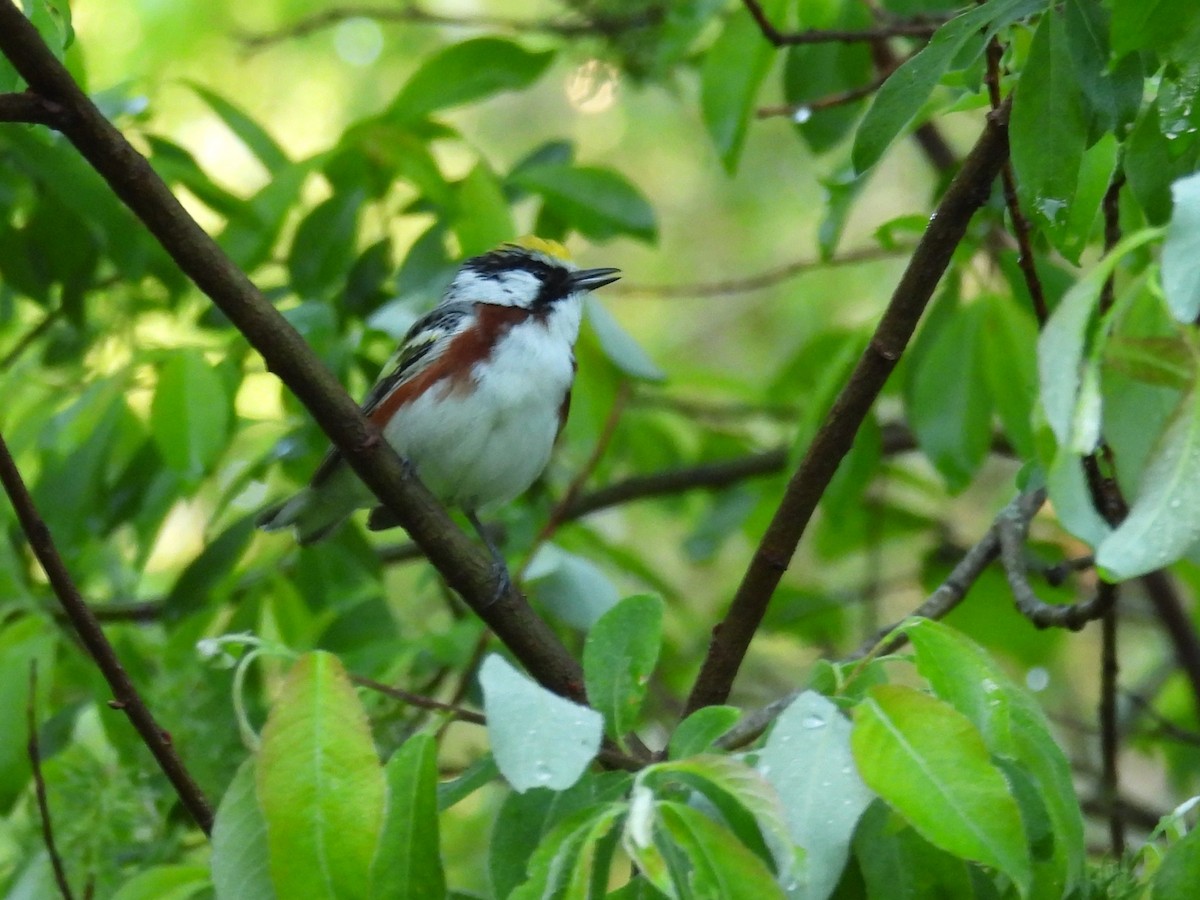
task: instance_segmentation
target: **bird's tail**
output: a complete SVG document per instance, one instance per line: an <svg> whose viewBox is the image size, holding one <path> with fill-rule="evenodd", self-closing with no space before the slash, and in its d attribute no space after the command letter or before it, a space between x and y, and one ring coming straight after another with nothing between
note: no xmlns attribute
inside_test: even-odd
<svg viewBox="0 0 1200 900"><path fill-rule="evenodd" d="M294 529L298 543L304 545L315 543L331 533L355 510L371 503L371 495L346 466L318 487L307 487L282 502L263 510L256 519L256 525L267 532L278 531L290 527Z"/></svg>

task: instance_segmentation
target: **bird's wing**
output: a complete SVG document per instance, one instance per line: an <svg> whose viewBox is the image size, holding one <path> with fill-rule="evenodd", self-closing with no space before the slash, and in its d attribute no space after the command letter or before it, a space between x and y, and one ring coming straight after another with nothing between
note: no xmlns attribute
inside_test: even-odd
<svg viewBox="0 0 1200 900"><path fill-rule="evenodd" d="M364 415L369 417L393 391L422 372L438 358L454 336L469 324L474 313L474 304L467 302L442 303L413 324L396 352L384 367L378 380L365 397L361 408ZM319 464L311 480L311 487L319 487L341 464L341 453L335 448L331 448Z"/></svg>

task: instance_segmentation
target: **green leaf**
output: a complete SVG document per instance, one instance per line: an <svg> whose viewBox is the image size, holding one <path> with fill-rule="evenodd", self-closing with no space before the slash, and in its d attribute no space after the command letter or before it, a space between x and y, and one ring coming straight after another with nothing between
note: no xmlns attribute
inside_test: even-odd
<svg viewBox="0 0 1200 900"><path fill-rule="evenodd" d="M304 655L290 670L265 726L257 766L257 794L267 826L271 879L280 897L325 897L349 900L369 897L368 879L384 815L387 788L362 706L340 662L330 654L319 652Z"/></svg>
<svg viewBox="0 0 1200 900"><path fill-rule="evenodd" d="M855 856L870 898L909 898L915 900L932 897L953 898L957 900L996 900L996 890L976 891L972 876L973 865L932 845L885 805L876 801L862 816L854 838Z"/></svg>
<svg viewBox="0 0 1200 900"><path fill-rule="evenodd" d="M709 706L695 711L680 723L670 737L668 748L670 759L677 760L709 751L717 740L735 725L740 716L740 710L730 706Z"/></svg>
<svg viewBox="0 0 1200 900"><path fill-rule="evenodd" d="M438 784L437 796L439 812L444 812L500 776L500 772L490 752L472 763L459 778Z"/></svg>
<svg viewBox="0 0 1200 900"><path fill-rule="evenodd" d="M446 889L440 854L437 808L437 747L432 735L415 735L407 740L392 756L384 769L388 785L387 811L371 872L371 896L379 898L396 897L443 897Z"/></svg>
<svg viewBox="0 0 1200 900"><path fill-rule="evenodd" d="M1066 216L1062 229L1055 235L1056 245L1063 256L1075 265L1080 265L1080 259L1096 229L1096 222L1118 162L1119 146L1116 137L1110 133L1106 133L1089 149L1083 153L1080 162L1075 196Z"/></svg>
<svg viewBox="0 0 1200 900"><path fill-rule="evenodd" d="M796 851L789 836L785 813L780 797L764 774L741 761L724 755L702 755L648 767L639 778L638 784L648 786L664 797L674 797L676 781L686 785L698 794L719 813L719 818L740 842L774 868L780 881L792 880Z"/></svg>
<svg viewBox="0 0 1200 900"><path fill-rule="evenodd" d="M1148 104L1139 117L1125 145L1124 167L1131 192L1143 210L1149 223L1155 225L1165 224L1170 217L1172 204L1171 185L1174 181L1195 171L1200 160L1200 134L1196 131L1165 135L1158 104ZM1160 88L1160 96L1166 85L1164 81Z"/></svg>
<svg viewBox="0 0 1200 900"><path fill-rule="evenodd" d="M1069 51L1064 17L1052 11L1042 17L1034 36L1028 59L1016 84L1010 123L1011 153L1023 209L1044 227L1056 246L1061 245L1075 195L1080 163L1087 137L1080 90ZM1046 152L1047 146L1055 147L1054 152Z"/></svg>
<svg viewBox="0 0 1200 900"><path fill-rule="evenodd" d="M932 315L914 348L905 388L905 408L908 420L922 450L946 480L952 492L965 488L986 456L991 443L992 414L980 347L986 341L983 330L985 310L979 303L964 308L951 306L936 317ZM951 294L939 299L939 306L954 302Z"/></svg>
<svg viewBox="0 0 1200 900"><path fill-rule="evenodd" d="M620 324L597 298L590 294L585 299L586 317L605 356L625 375L651 382L660 382L666 380L666 375L653 361L646 352Z"/></svg>
<svg viewBox="0 0 1200 900"><path fill-rule="evenodd" d="M458 186L457 211L454 223L454 230L458 237L462 255L469 257L485 253L505 241L511 240L517 235L508 202L496 177L484 162L479 162Z"/></svg>
<svg viewBox="0 0 1200 900"><path fill-rule="evenodd" d="M602 892L608 884L608 871L615 842L607 838L618 820L627 809L624 803L614 803L581 810L560 823L536 845L528 864L528 879L507 896L512 900L538 900L549 897L559 897L583 900L599 895L593 891L596 885Z"/></svg>
<svg viewBox="0 0 1200 900"><path fill-rule="evenodd" d="M233 523L214 539L206 543L201 552L182 572L164 601L163 612L165 619L176 620L186 614L211 607L211 593L229 576L242 557L254 533L254 515L248 515Z"/></svg>
<svg viewBox="0 0 1200 900"><path fill-rule="evenodd" d="M1089 146L1106 132L1122 133L1135 117L1142 100L1143 75L1140 57L1129 54L1110 67L1110 12L1102 5L1086 0L1067 0L1064 7L1067 43L1082 93L1089 124L1088 141Z"/></svg>
<svg viewBox="0 0 1200 900"><path fill-rule="evenodd" d="M240 267L252 272L270 256L289 212L298 201L304 183L315 164L313 159L285 167L275 174L271 181L246 202L242 212L230 219L218 237L220 245Z"/></svg>
<svg viewBox="0 0 1200 900"><path fill-rule="evenodd" d="M581 631L589 630L597 620L617 603L620 597L616 587L604 572L590 560L549 543L543 545L534 556L526 570L526 581L531 597L565 623Z"/></svg>
<svg viewBox="0 0 1200 900"><path fill-rule="evenodd" d="M397 95L386 114L389 119L399 122L409 122L421 119L435 111L472 102L500 92L524 89L538 79L554 57L553 51L531 52L510 41L488 37L483 37L455 43L427 58Z"/></svg>
<svg viewBox="0 0 1200 900"><path fill-rule="evenodd" d="M853 166L860 173L872 167L881 157L891 143L921 110L941 77L951 66L966 67L977 57L993 34L1017 19L1045 9L1046 0L994 0L963 13L942 26L922 50L896 69L877 93L856 134L852 155ZM966 55L960 52L972 41L972 52ZM984 32L984 41L976 39L981 28Z"/></svg>
<svg viewBox="0 0 1200 900"><path fill-rule="evenodd" d="M681 803L665 801L656 806L662 829L684 856L688 870L686 880L676 877L676 888L687 891L684 896L711 897L719 897L724 900L769 900L785 896L762 860L726 830L703 813Z"/></svg>
<svg viewBox="0 0 1200 900"><path fill-rule="evenodd" d="M152 435L165 462L186 478L199 478L213 466L226 447L233 418L232 399L228 394L226 385L200 350L184 349L172 353L160 373L151 408Z"/></svg>
<svg viewBox="0 0 1200 900"><path fill-rule="evenodd" d="M963 858L983 863L1009 876L1024 894L1032 878L1030 857L1018 807L1002 774L992 763L982 737L969 720L943 701L901 685L883 685L873 688L856 708L851 744L862 780L933 844Z"/></svg>
<svg viewBox="0 0 1200 900"><path fill-rule="evenodd" d="M265 822L255 794L255 760L251 758L243 762L221 801L216 814L212 837L211 872L216 900L274 900L276 894L270 880L268 847Z"/></svg>
<svg viewBox="0 0 1200 900"><path fill-rule="evenodd" d="M1180 559L1200 538L1200 387L1194 385L1182 398L1176 411L1160 436L1143 470L1139 489L1127 516L1116 529L1101 542L1096 551L1096 564L1111 580L1125 580L1163 567Z"/></svg>
<svg viewBox="0 0 1200 900"><path fill-rule="evenodd" d="M1018 305L1011 296L989 295L982 298L983 320L981 327L981 365L983 378L992 405L996 409L1005 434L1022 459L1034 458L1034 442L1031 419L1037 392L1037 326L1032 314Z"/></svg>
<svg viewBox="0 0 1200 900"><path fill-rule="evenodd" d="M1093 348L1089 342L1089 329L1104 283L1124 255L1161 235L1159 229L1144 229L1128 236L1100 261L1095 268L1073 286L1061 300L1043 330L1038 343L1039 376L1041 407L1059 445L1088 452L1092 447L1080 445L1077 433L1077 409L1082 386L1082 373L1086 356Z"/></svg>
<svg viewBox="0 0 1200 900"><path fill-rule="evenodd" d="M506 780L519 792L540 786L562 791L576 782L600 749L604 720L599 713L554 694L520 674L500 656L492 654L482 663L479 678L483 692L488 734L495 760Z"/></svg>
<svg viewBox="0 0 1200 900"><path fill-rule="evenodd" d="M601 616L588 632L584 647L583 661L587 694L591 706L604 715L608 734L618 741L635 728L644 702L649 679L657 661L661 646L663 606L661 599L651 595L636 595L624 599Z"/></svg>
<svg viewBox="0 0 1200 900"><path fill-rule="evenodd" d="M729 17L716 41L705 56L701 72L700 102L704 122L725 169L731 173L736 169L760 87L769 70L776 52L748 12L740 8ZM778 21L785 7L783 0L768 0L760 5L763 14L772 21Z"/></svg>
<svg viewBox="0 0 1200 900"><path fill-rule="evenodd" d="M268 172L272 174L289 165L290 161L285 152L266 130L235 104L198 83L188 81L188 86L204 101L263 166Z"/></svg>
<svg viewBox="0 0 1200 900"><path fill-rule="evenodd" d="M1034 697L1015 683L984 649L945 624L921 618L905 629L915 649L918 670L936 694L968 718L979 730L991 754L1013 761L1033 784L1048 817L1053 848L1047 858L1035 862L1035 886L1040 886L1044 896L1068 896L1081 881L1086 854L1083 823L1068 761L1051 734L1048 722ZM1026 831L1033 836L1032 823L1026 820Z"/></svg>
<svg viewBox="0 0 1200 900"><path fill-rule="evenodd" d="M1184 391L1190 386L1195 374L1195 359L1190 345L1181 337L1127 337L1117 334L1110 338L1105 347L1104 366L1109 370L1146 385Z"/></svg>
<svg viewBox="0 0 1200 900"><path fill-rule="evenodd" d="M291 288L307 299L318 295L344 277L353 259L357 238L358 218L363 201L363 192L355 190L335 194L317 206L301 221L289 251L287 263Z"/></svg>
<svg viewBox="0 0 1200 900"><path fill-rule="evenodd" d="M789 897L823 900L832 893L845 866L857 821L874 797L857 773L850 747L851 724L830 700L812 691L805 691L787 708L774 725L756 765L778 793L784 809L791 838L805 853L792 873L797 889L789 889Z"/></svg>
<svg viewBox="0 0 1200 900"><path fill-rule="evenodd" d="M547 849L547 835L571 818L582 812L599 813L607 803L620 800L628 791L631 777L624 773L588 773L575 785L564 791L535 788L523 793L509 792L495 817L488 853L488 872L495 897L506 897L532 873L534 855ZM575 829L569 828L561 832L564 836Z"/></svg>
<svg viewBox="0 0 1200 900"><path fill-rule="evenodd" d="M527 165L509 178L514 186L542 197L546 207L570 227L593 241L605 241L619 235L628 235L646 242L653 242L657 236L654 210L641 191L618 172L606 168L560 164Z"/></svg>
<svg viewBox="0 0 1200 900"><path fill-rule="evenodd" d="M203 866L193 865L164 865L151 868L135 876L112 895L112 900L186 900L199 894L210 887L207 870Z"/></svg>
<svg viewBox="0 0 1200 900"><path fill-rule="evenodd" d="M1168 305L1177 320L1186 323L1194 322L1200 314L1200 173L1177 181L1172 184L1173 210L1166 234L1161 261L1162 282Z"/></svg>
<svg viewBox="0 0 1200 900"><path fill-rule="evenodd" d="M1200 26L1200 6L1189 0L1112 0L1112 39L1114 56L1119 57L1131 52L1145 49L1160 51Z"/></svg>
<svg viewBox="0 0 1200 900"><path fill-rule="evenodd" d="M1169 848L1153 880L1151 894L1152 900L1175 900L1189 896L1200 882L1200 828L1195 828Z"/></svg>

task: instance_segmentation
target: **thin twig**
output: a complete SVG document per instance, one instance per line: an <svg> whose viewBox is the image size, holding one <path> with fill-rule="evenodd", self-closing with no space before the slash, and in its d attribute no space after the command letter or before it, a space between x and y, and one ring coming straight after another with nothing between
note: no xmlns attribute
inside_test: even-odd
<svg viewBox="0 0 1200 900"><path fill-rule="evenodd" d="M27 741L27 750L35 786L35 793L41 824L43 840L60 894L66 900L73 900L74 896L69 884L64 865L56 845L46 786L41 767L36 708L37 680L37 662L35 658L30 662L28 685L29 693L26 710L28 736Z"/></svg>
<svg viewBox="0 0 1200 900"><path fill-rule="evenodd" d="M1124 824L1120 806L1116 801L1119 796L1119 740L1117 706L1118 685L1117 626L1116 600L1119 589L1117 585L1101 582L1098 596L1109 595L1106 599L1106 611L1102 619L1102 656L1099 710L1102 767L1101 778L1101 798L1109 807L1108 822L1112 854L1118 858L1123 857L1125 850Z"/></svg>
<svg viewBox="0 0 1200 900"><path fill-rule="evenodd" d="M757 119L785 116L793 119L802 116L804 122L811 113L852 103L875 93L889 77L884 75L863 86L831 94L808 101L789 104L759 107L755 113Z"/></svg>
<svg viewBox="0 0 1200 900"><path fill-rule="evenodd" d="M1003 522L1030 522L1045 503L1046 493L1040 489L1021 494L1007 505L997 516L991 527L979 541L964 553L963 557L944 580L909 616L932 619L942 619L959 604L984 571L1000 554L1000 535ZM908 641L906 634L895 630L904 622L902 620L880 630L872 637L862 643L847 659L854 660L865 656L891 634L891 639L880 649L880 653L893 653Z"/></svg>
<svg viewBox="0 0 1200 900"><path fill-rule="evenodd" d="M1107 586L1102 583L1096 595L1088 600L1068 605L1047 604L1038 598L1028 580L1028 567L1024 553L1029 521L1015 515L1003 515L997 522L1001 560L1018 611L1038 628L1061 627L1076 631L1081 630L1087 623L1106 616L1115 600L1116 593L1103 589Z"/></svg>
<svg viewBox="0 0 1200 900"><path fill-rule="evenodd" d="M723 621L714 630L709 650L687 704L686 712L725 701L749 645L821 497L912 336L927 303L941 279L975 212L987 201L994 180L1008 154L1007 104L989 115L981 137L944 194L895 291L867 347L811 443L799 467L791 479Z"/></svg>
<svg viewBox="0 0 1200 900"><path fill-rule="evenodd" d="M99 623L84 600L65 566L49 531L41 517L1 434L0 437L0 481L9 497L21 527L52 588L76 632L112 690L114 699L109 705L123 710L171 783L184 806L200 828L207 834L211 832L213 815L210 805L174 748L168 733L159 726L129 677Z"/></svg>
<svg viewBox="0 0 1200 900"><path fill-rule="evenodd" d="M622 295L651 297L662 299L682 298L699 299L732 295L766 289L784 281L808 272L911 255L914 247L906 245L891 247L866 247L844 252L828 259L806 258L746 277L719 281L663 285L615 284L613 292Z"/></svg>
<svg viewBox="0 0 1200 900"><path fill-rule="evenodd" d="M596 16L576 21L552 19L521 19L490 15L455 16L430 12L410 2L398 7L348 6L316 13L275 31L254 33L242 32L236 36L247 50L255 51L271 45L306 36L335 26L348 20L364 18L386 23L432 25L446 27L476 28L521 33L545 33L569 38L590 35L614 36L626 31L652 26L663 19L664 9L660 6L653 6L640 12L626 15Z"/></svg>
<svg viewBox="0 0 1200 900"><path fill-rule="evenodd" d="M1200 716L1200 639L1191 615L1185 608L1174 581L1166 570L1158 570L1145 575L1140 579L1157 618L1173 647L1176 662L1189 682L1194 703Z"/></svg>
<svg viewBox="0 0 1200 900"><path fill-rule="evenodd" d="M1044 291L1036 266L1031 239L1031 227L1020 206L1014 169L1010 158L1002 167L1001 174L1004 195L1018 249L1018 264L1022 272L1039 326L1044 326L1049 317L1049 313ZM1000 83L1000 65L1003 53L1003 49L997 37L993 37L988 46L986 55L987 63L986 83L992 108L999 108L1002 102Z"/></svg>
<svg viewBox="0 0 1200 900"><path fill-rule="evenodd" d="M351 675L351 682L382 694L410 706L425 710L449 714L451 718L478 725L487 724L483 714L462 707L454 703L447 703L383 683L361 675Z"/></svg>
<svg viewBox="0 0 1200 900"><path fill-rule="evenodd" d="M41 337L62 317L64 309L60 306L46 313L39 322L23 335L0 361L0 372L7 370Z"/></svg>
<svg viewBox="0 0 1200 900"><path fill-rule="evenodd" d="M895 37L930 37L945 20L928 17L900 20L873 28L856 30L813 29L797 32L781 32L770 21L758 0L743 0L744 5L754 19L764 37L773 45L777 47L807 44L836 43L859 43L876 42Z"/></svg>

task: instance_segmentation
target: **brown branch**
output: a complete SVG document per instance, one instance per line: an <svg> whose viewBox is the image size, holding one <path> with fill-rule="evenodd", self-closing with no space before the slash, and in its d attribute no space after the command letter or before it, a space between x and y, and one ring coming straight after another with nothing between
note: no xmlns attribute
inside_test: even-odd
<svg viewBox="0 0 1200 900"><path fill-rule="evenodd" d="M1158 570L1142 576L1141 581L1157 617L1173 646L1177 664L1189 682L1199 717L1200 715L1200 641L1192 617L1184 607L1173 579L1166 570Z"/></svg>
<svg viewBox="0 0 1200 900"><path fill-rule="evenodd" d="M577 21L550 19L519 19L493 15L455 16L430 12L410 2L398 7L348 6L316 13L275 31L254 33L242 32L236 36L247 50L254 51L282 42L306 36L327 29L350 19L365 18L393 24L413 24L497 30L520 33L544 33L570 38L591 35L614 36L626 31L652 26L662 20L664 9L658 6L627 15L596 15Z"/></svg>
<svg viewBox="0 0 1200 900"><path fill-rule="evenodd" d="M182 271L218 306L314 417L359 477L398 518L447 582L496 633L539 683L559 693L581 701L584 695L582 668L513 586L497 598L500 583L489 554L464 534L386 442L298 333L185 210L148 163L102 115L44 43L33 26L11 0L0 0L0 48L33 90L65 111L60 129L163 246Z"/></svg>
<svg viewBox="0 0 1200 900"><path fill-rule="evenodd" d="M1014 234L1018 247L1018 263L1025 281L1039 326L1044 326L1049 317L1049 313L1044 291L1036 266L1031 239L1031 227L1019 204L1014 168L1009 158L1001 169L1001 177L1006 205L1011 219ZM988 46L986 55L987 63L986 82L992 109L999 108L1002 102L1000 86L1000 66L1003 50L998 38L993 37Z"/></svg>
<svg viewBox="0 0 1200 900"><path fill-rule="evenodd" d="M725 702L747 648L820 498L912 336L923 311L945 271L976 210L986 202L994 180L1008 154L1007 103L988 117L984 131L945 193L911 259L867 347L792 478L723 621L714 629L712 643L686 707L688 713L703 706Z"/></svg>
<svg viewBox="0 0 1200 900"><path fill-rule="evenodd" d="M1101 799L1109 807L1108 822L1112 854L1119 859L1125 853L1125 838L1122 812L1117 800L1120 792L1118 762L1119 752L1119 739L1117 701L1118 692L1117 619L1116 601L1119 589L1117 585L1101 582L1098 597L1106 596L1106 610L1102 620L1102 656L1099 713L1102 764L1100 781Z"/></svg>
<svg viewBox="0 0 1200 900"><path fill-rule="evenodd" d="M813 29L797 32L781 32L772 24L757 0L743 0L743 4L755 21L766 40L776 47L826 43L857 43L876 42L895 37L930 37L944 21L928 17L923 17L897 21L870 29L848 30L826 29Z"/></svg>
<svg viewBox="0 0 1200 900"><path fill-rule="evenodd" d="M449 714L451 718L478 725L487 724L482 713L466 709L453 703L446 703L374 680L365 676L351 675L351 682L377 692L408 705L421 709Z"/></svg>
<svg viewBox="0 0 1200 900"><path fill-rule="evenodd" d="M9 123L23 123L44 125L56 129L60 127L63 117L63 109L58 105L33 92L26 91L22 93L0 93L0 122Z"/></svg>
<svg viewBox="0 0 1200 900"><path fill-rule="evenodd" d="M1001 511L987 533L965 553L946 578L908 618L918 617L938 620L943 618L960 603L983 572L1000 554L1000 535L1003 522L1023 522L1027 525L1046 502L1045 490L1035 490L1020 495ZM903 619L881 630L862 644L846 659L853 660L865 657L902 624ZM908 642L907 635L899 631L877 653L893 653Z"/></svg>
<svg viewBox="0 0 1200 900"><path fill-rule="evenodd" d="M710 282L687 283L671 285L625 285L619 282L610 289L616 294L670 299L677 298L695 298L699 299L751 292L768 288L786 280L811 271L854 265L861 263L905 256L912 252L913 248L909 246L891 247L866 247L846 252L828 259L808 258L796 261L759 273L742 278Z"/></svg>
<svg viewBox="0 0 1200 900"><path fill-rule="evenodd" d="M1091 621L1105 617L1109 613L1116 598L1115 592L1106 589L1111 586L1102 583L1095 596L1087 601L1066 605L1047 604L1038 598L1028 580L1028 568L1024 553L1029 520L1010 514L1001 516L997 523L1001 560L1018 611L1038 628L1061 627L1076 631L1080 630Z"/></svg>
<svg viewBox="0 0 1200 900"><path fill-rule="evenodd" d="M756 110L755 114L758 119L784 116L795 119L800 115L805 117L802 121L807 121L807 116L819 111L851 103L869 96L877 91L887 79L888 75L883 75L866 85L817 98L810 101L779 105L761 107Z"/></svg>
<svg viewBox="0 0 1200 900"><path fill-rule="evenodd" d="M73 900L74 895L70 887L62 859L57 849L49 806L46 785L41 768L41 757L39 745L36 709L37 675L37 662L35 658L30 662L28 685L29 695L26 707L27 729L27 752L30 762L35 788L35 795L40 817L43 840L60 894L66 900Z"/></svg>
<svg viewBox="0 0 1200 900"><path fill-rule="evenodd" d="M211 832L213 815L211 807L175 750L168 733L160 728L124 668L63 563L49 531L41 517L1 434L0 436L0 478L31 548L76 632L112 690L114 699L110 704L124 711L172 785L187 811L206 834ZM13 8L6 2L0 5L0 9Z"/></svg>

